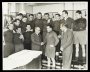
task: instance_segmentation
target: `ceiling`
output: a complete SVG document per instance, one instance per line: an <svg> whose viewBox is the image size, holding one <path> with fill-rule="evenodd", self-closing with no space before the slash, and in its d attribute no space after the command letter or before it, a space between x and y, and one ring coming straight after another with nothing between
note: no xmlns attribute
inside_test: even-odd
<svg viewBox="0 0 90 72"><path fill-rule="evenodd" d="M25 4L33 6L38 6L45 5L56 4L60 4L58 3L25 3Z"/></svg>

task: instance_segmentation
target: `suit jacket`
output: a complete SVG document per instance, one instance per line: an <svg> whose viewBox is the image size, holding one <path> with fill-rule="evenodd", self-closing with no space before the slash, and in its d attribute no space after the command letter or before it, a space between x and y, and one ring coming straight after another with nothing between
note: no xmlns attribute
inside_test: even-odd
<svg viewBox="0 0 90 72"><path fill-rule="evenodd" d="M14 49L13 36L13 31L9 30L8 30L4 32L4 36L5 44L3 51L4 53L4 57L6 57L14 53Z"/></svg>
<svg viewBox="0 0 90 72"><path fill-rule="evenodd" d="M68 17L66 20L62 20L64 21L67 28L72 29L73 29L74 21L72 18Z"/></svg>
<svg viewBox="0 0 90 72"><path fill-rule="evenodd" d="M26 30L27 23L26 22L22 22L21 26L21 30L23 34Z"/></svg>
<svg viewBox="0 0 90 72"><path fill-rule="evenodd" d="M38 34L34 33L31 35L32 46L32 50L35 50L40 51L41 49L41 35L36 35Z"/></svg>
<svg viewBox="0 0 90 72"><path fill-rule="evenodd" d="M27 43L31 43L31 36L32 32L30 31L26 32L24 32L23 36L24 34L24 42Z"/></svg>
<svg viewBox="0 0 90 72"><path fill-rule="evenodd" d="M13 45L13 40L14 36L13 31L9 30L8 30L4 32L4 35L5 43L12 43Z"/></svg>
<svg viewBox="0 0 90 72"><path fill-rule="evenodd" d="M71 65L72 56L73 48L73 33L69 28L67 31L63 33L61 40L61 46L64 48L63 51L62 55L63 53L63 68L66 69L70 69Z"/></svg>
<svg viewBox="0 0 90 72"><path fill-rule="evenodd" d="M70 29L66 29L68 30L62 34L61 41L61 45L64 49L70 47L68 46L72 46L73 42L73 33Z"/></svg>
<svg viewBox="0 0 90 72"><path fill-rule="evenodd" d="M19 38L20 36L20 34L18 33L14 33L14 44L22 44L23 42L23 40Z"/></svg>

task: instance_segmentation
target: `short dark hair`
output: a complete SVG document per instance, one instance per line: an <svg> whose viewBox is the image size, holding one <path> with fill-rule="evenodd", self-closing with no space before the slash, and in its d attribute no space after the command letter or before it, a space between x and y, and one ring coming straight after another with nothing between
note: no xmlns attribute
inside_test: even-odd
<svg viewBox="0 0 90 72"><path fill-rule="evenodd" d="M27 18L27 16L23 16L23 18Z"/></svg>
<svg viewBox="0 0 90 72"><path fill-rule="evenodd" d="M81 14L82 14L81 10L77 10L76 13Z"/></svg>
<svg viewBox="0 0 90 72"><path fill-rule="evenodd" d="M63 23L61 24L60 25L60 29L62 25L63 28L63 26L67 28L68 28L67 25L68 24Z"/></svg>
<svg viewBox="0 0 90 72"><path fill-rule="evenodd" d="M19 25L16 29L16 30L20 28L21 28Z"/></svg>
<svg viewBox="0 0 90 72"><path fill-rule="evenodd" d="M65 14L69 15L68 14L68 11L66 10L61 11L66 13Z"/></svg>
<svg viewBox="0 0 90 72"><path fill-rule="evenodd" d="M21 21L18 19L16 19L12 22Z"/></svg>
<svg viewBox="0 0 90 72"><path fill-rule="evenodd" d="M28 15L31 16L35 16L32 14Z"/></svg>
<svg viewBox="0 0 90 72"><path fill-rule="evenodd" d="M21 13L17 14L17 16L24 16L22 15L24 14Z"/></svg>
<svg viewBox="0 0 90 72"><path fill-rule="evenodd" d="M58 14L54 14L57 15L60 17L62 15Z"/></svg>
<svg viewBox="0 0 90 72"><path fill-rule="evenodd" d="M44 13L44 15L48 15L49 17L49 13Z"/></svg>
<svg viewBox="0 0 90 72"><path fill-rule="evenodd" d="M53 27L50 23L49 25L46 25L53 29Z"/></svg>
<svg viewBox="0 0 90 72"><path fill-rule="evenodd" d="M43 13L39 12L36 14L40 14L43 15L41 14Z"/></svg>

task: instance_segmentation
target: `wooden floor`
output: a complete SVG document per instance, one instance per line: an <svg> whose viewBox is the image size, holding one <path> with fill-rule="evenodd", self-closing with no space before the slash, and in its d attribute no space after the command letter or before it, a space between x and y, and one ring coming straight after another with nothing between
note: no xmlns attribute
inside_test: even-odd
<svg viewBox="0 0 90 72"><path fill-rule="evenodd" d="M86 62L87 61L76 60L72 59L71 68L71 69L80 70L86 70L87 69L86 65L87 67ZM57 57L56 55L56 64L55 69L60 69L61 71L63 63L62 62L62 56L58 55ZM47 60L45 56L42 60L42 64L41 62L42 66L41 65L42 68L40 69L47 69L48 65L47 67ZM51 62L50 69L52 69L52 64Z"/></svg>

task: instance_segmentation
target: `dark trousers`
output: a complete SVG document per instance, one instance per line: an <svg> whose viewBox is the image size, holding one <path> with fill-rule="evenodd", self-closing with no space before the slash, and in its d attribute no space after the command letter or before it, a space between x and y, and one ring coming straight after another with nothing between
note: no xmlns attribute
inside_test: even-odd
<svg viewBox="0 0 90 72"><path fill-rule="evenodd" d="M18 51L24 50L24 47L22 43L20 44L15 44L15 52L20 52Z"/></svg>
<svg viewBox="0 0 90 72"><path fill-rule="evenodd" d="M3 56L4 58L9 56L10 55L14 53L14 44L10 43L6 43L6 44L3 49L3 53L4 55Z"/></svg>
<svg viewBox="0 0 90 72"><path fill-rule="evenodd" d="M31 43L25 43L24 41L24 49L32 50L31 49Z"/></svg>

